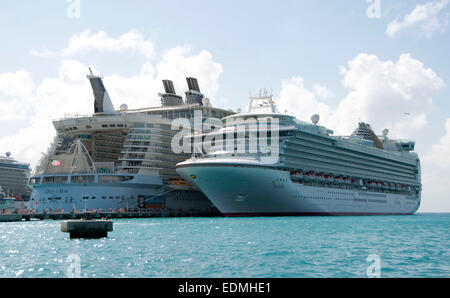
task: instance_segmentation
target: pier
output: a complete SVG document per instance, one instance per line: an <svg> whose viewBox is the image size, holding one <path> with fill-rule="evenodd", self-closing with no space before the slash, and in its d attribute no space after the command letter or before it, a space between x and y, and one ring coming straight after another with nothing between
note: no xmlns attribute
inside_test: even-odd
<svg viewBox="0 0 450 298"><path fill-rule="evenodd" d="M15 222L22 221L23 219L21 215L19 214L0 214L0 222Z"/></svg>
<svg viewBox="0 0 450 298"><path fill-rule="evenodd" d="M0 222L15 222L35 220L75 220L85 218L88 216L93 219L103 219L101 218L117 219L152 218L191 217L223 217L220 213L213 211L204 212L186 211L173 211L163 212L155 211L153 212L91 212L69 213L28 213L6 214L0 214Z"/></svg>

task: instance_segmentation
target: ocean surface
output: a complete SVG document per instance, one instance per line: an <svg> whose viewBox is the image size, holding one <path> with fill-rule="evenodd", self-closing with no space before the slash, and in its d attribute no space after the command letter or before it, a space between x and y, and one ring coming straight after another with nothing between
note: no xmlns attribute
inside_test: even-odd
<svg viewBox="0 0 450 298"><path fill-rule="evenodd" d="M67 234L60 232L60 221L36 221L17 223L0 223L0 277L65 277L69 276L94 277L251 277L259 278L278 277L367 277L368 267L376 265L380 276L385 277L450 277L450 214L418 214L413 216L342 217L290 217L268 218L173 218L114 220L114 232L109 233L109 238L97 240L70 240ZM378 257L380 266L375 264Z"/></svg>

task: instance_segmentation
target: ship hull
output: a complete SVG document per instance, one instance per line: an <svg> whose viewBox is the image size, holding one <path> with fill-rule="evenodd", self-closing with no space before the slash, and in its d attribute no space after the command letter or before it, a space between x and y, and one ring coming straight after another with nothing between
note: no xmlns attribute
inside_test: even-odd
<svg viewBox="0 0 450 298"><path fill-rule="evenodd" d="M160 210L191 211L198 211L202 212L216 210L212 204L203 193L195 190L187 190L167 189L162 183L159 177L145 176L138 178L141 183L86 183L82 184L72 183L50 184L41 184L32 186L33 190L28 207L29 210L33 210L39 213L48 212L67 212L87 210L99 210L103 212L114 212L122 209L129 210L145 209ZM143 181L149 182L146 185Z"/></svg>
<svg viewBox="0 0 450 298"><path fill-rule="evenodd" d="M34 186L31 199L29 203L28 209L35 210L40 213L43 212L61 211L70 212L73 210L96 210L107 211L121 209L129 209L138 208L138 200L141 195L148 199L162 192L156 188L140 185L118 183L102 184L97 184L93 183L80 185L74 184L62 184Z"/></svg>
<svg viewBox="0 0 450 298"><path fill-rule="evenodd" d="M372 192L344 187L336 187L308 185L292 181L289 172L266 167L250 167L243 165L206 165L185 164L178 167L177 171L182 177L200 188L217 208L226 216L234 217L239 216L287 216L332 215L407 215L414 214L420 206L420 195L376 192Z"/></svg>

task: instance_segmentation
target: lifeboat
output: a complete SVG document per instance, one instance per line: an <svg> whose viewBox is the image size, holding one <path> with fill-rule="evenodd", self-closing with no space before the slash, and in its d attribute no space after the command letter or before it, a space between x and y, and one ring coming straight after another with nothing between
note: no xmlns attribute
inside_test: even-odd
<svg viewBox="0 0 450 298"><path fill-rule="evenodd" d="M343 183L344 182L344 178L342 177L336 177L335 180L337 183Z"/></svg>
<svg viewBox="0 0 450 298"><path fill-rule="evenodd" d="M167 186L172 189L183 190L188 190L192 188L192 187L190 184L183 180L179 179L175 180L171 180L169 181Z"/></svg>
<svg viewBox="0 0 450 298"><path fill-rule="evenodd" d="M344 177L343 180L344 183L349 184L351 183L351 179L347 177Z"/></svg>
<svg viewBox="0 0 450 298"><path fill-rule="evenodd" d="M334 181L334 177L330 175L325 175L324 177L327 182L333 182Z"/></svg>
<svg viewBox="0 0 450 298"><path fill-rule="evenodd" d="M293 171L289 174L291 175L291 179L296 180L304 179L303 178L303 172L297 171Z"/></svg>
<svg viewBox="0 0 450 298"><path fill-rule="evenodd" d="M310 172L307 172L304 176L305 179L308 180L313 180L314 178L314 174Z"/></svg>

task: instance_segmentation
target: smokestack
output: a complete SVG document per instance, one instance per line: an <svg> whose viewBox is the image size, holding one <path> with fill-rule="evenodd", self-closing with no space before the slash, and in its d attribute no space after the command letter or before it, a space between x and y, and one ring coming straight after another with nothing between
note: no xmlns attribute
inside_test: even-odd
<svg viewBox="0 0 450 298"><path fill-rule="evenodd" d="M189 104L198 104L202 106L203 104L202 100L204 96L200 91L199 85L197 80L196 78L188 77L187 79L186 77L188 88L189 89L186 93L186 103Z"/></svg>
<svg viewBox="0 0 450 298"><path fill-rule="evenodd" d="M166 94L176 94L174 86L172 81L170 80L163 80L163 83Z"/></svg>
<svg viewBox="0 0 450 298"><path fill-rule="evenodd" d="M164 88L166 93L162 94L161 95L160 93L162 106L172 106L183 105L184 103L181 96L177 95L172 81L170 80L163 80L163 82Z"/></svg>
<svg viewBox="0 0 450 298"><path fill-rule="evenodd" d="M93 90L94 98L94 111L97 115L97 113L115 113L115 110L108 93L103 83L101 76L94 75L91 68L89 68L90 73L87 77L91 84Z"/></svg>

